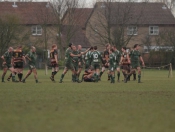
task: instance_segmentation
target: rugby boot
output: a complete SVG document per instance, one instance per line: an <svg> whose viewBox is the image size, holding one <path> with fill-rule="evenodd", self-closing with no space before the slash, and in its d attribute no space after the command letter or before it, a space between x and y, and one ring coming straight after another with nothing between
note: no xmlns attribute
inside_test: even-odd
<svg viewBox="0 0 175 132"><path fill-rule="evenodd" d="M55 81L54 80L52 76L50 77L51 81Z"/></svg>
<svg viewBox="0 0 175 132"><path fill-rule="evenodd" d="M25 83L25 79L23 79L22 82Z"/></svg>
<svg viewBox="0 0 175 132"><path fill-rule="evenodd" d="M138 75L138 83L141 83L141 75Z"/></svg>

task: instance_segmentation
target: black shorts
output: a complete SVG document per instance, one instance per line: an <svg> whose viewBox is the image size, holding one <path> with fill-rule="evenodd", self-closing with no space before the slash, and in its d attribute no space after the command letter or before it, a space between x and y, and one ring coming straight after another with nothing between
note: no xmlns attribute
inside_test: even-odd
<svg viewBox="0 0 175 132"><path fill-rule="evenodd" d="M53 68L58 67L58 64L54 61L52 62L51 63L51 67Z"/></svg>
<svg viewBox="0 0 175 132"><path fill-rule="evenodd" d="M23 62L14 62L14 68L23 68Z"/></svg>

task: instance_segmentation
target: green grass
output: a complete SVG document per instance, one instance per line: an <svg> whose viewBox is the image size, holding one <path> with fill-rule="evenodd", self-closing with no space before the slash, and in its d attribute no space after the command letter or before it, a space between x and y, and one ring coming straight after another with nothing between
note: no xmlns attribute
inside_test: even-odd
<svg viewBox="0 0 175 132"><path fill-rule="evenodd" d="M27 79L25 84L21 83L11 83L13 82L0 83L0 132L175 132L175 78L168 78L168 71L150 70L145 70L142 79L143 83L139 84L137 82L131 81L126 84L122 82L113 84L108 83L106 73L104 74L101 82L97 83L82 83L80 84L71 82L71 71L65 76L64 83L61 84L57 83L53 83L48 79L50 75L44 75L44 71L39 70L38 73L41 84L36 84L32 75ZM62 71L61 71L56 75L56 79L58 82Z"/></svg>

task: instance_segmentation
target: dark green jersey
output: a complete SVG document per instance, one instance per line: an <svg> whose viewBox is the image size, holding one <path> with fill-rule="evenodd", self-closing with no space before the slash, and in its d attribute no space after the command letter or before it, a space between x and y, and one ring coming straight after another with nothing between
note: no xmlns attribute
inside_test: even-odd
<svg viewBox="0 0 175 132"><path fill-rule="evenodd" d="M90 61L91 59L91 51L88 51L85 55L85 61Z"/></svg>
<svg viewBox="0 0 175 132"><path fill-rule="evenodd" d="M95 52L94 50L91 54L91 62L94 63L100 63L102 59L101 54L100 52L95 50Z"/></svg>
<svg viewBox="0 0 175 132"><path fill-rule="evenodd" d="M78 64L79 58L78 56L74 56L73 58L72 56L72 61L74 64ZM72 54L77 55L79 54L79 51L72 51Z"/></svg>
<svg viewBox="0 0 175 132"><path fill-rule="evenodd" d="M6 63L9 64L11 64L12 54L12 52L6 51L3 55Z"/></svg>
<svg viewBox="0 0 175 132"><path fill-rule="evenodd" d="M72 61L72 57L70 55L72 52L73 51L69 48L68 47L65 53L65 63L71 63Z"/></svg>
<svg viewBox="0 0 175 132"><path fill-rule="evenodd" d="M109 62L110 66L114 66L116 62L116 57L115 53L111 53L109 56Z"/></svg>
<svg viewBox="0 0 175 132"><path fill-rule="evenodd" d="M36 65L37 57L36 52L30 52L32 51L29 52L25 55L29 58L30 58L29 62L27 63L30 65Z"/></svg>
<svg viewBox="0 0 175 132"><path fill-rule="evenodd" d="M130 55L131 63L134 63L137 62L135 63L139 62L141 54L138 50L135 50L131 51Z"/></svg>
<svg viewBox="0 0 175 132"><path fill-rule="evenodd" d="M119 63L120 61L121 56L121 52L117 50L113 53L115 54L116 63Z"/></svg>

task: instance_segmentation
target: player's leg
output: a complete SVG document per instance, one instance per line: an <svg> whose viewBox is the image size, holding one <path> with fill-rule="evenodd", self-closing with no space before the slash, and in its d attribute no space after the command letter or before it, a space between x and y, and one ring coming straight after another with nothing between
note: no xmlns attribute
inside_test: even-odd
<svg viewBox="0 0 175 132"><path fill-rule="evenodd" d="M68 70L68 67L66 65L61 76L59 83L62 83L63 81L63 79Z"/></svg>
<svg viewBox="0 0 175 132"><path fill-rule="evenodd" d="M3 68L2 81L3 82L5 82L4 79L8 69L9 68L5 67Z"/></svg>
<svg viewBox="0 0 175 132"><path fill-rule="evenodd" d="M134 71L133 76L133 81L137 80L136 79L136 71Z"/></svg>
<svg viewBox="0 0 175 132"><path fill-rule="evenodd" d="M25 83L26 79L31 75L32 71L32 69L29 69L26 75L23 79L22 82Z"/></svg>
<svg viewBox="0 0 175 132"><path fill-rule="evenodd" d="M9 69L11 72L11 74L10 74L12 78L12 81L15 82L16 82L15 76L16 74L15 69L12 67L9 68Z"/></svg>
<svg viewBox="0 0 175 132"><path fill-rule="evenodd" d="M105 71L105 67L103 66L100 72L99 77L101 78L102 75Z"/></svg>
<svg viewBox="0 0 175 132"><path fill-rule="evenodd" d="M120 67L117 67L117 79L119 83L120 80Z"/></svg>
<svg viewBox="0 0 175 132"><path fill-rule="evenodd" d="M18 76L20 83L22 81L23 73L23 62L18 62L18 69L19 73L18 71Z"/></svg>
<svg viewBox="0 0 175 132"><path fill-rule="evenodd" d="M52 73L50 77L51 81L54 81L55 69L55 68L52 64Z"/></svg>
<svg viewBox="0 0 175 132"><path fill-rule="evenodd" d="M139 67L137 67L138 75L138 83L141 83L141 68Z"/></svg>
<svg viewBox="0 0 175 132"><path fill-rule="evenodd" d="M37 72L36 68L33 68L32 71L33 72L36 83L38 83L38 79Z"/></svg>

